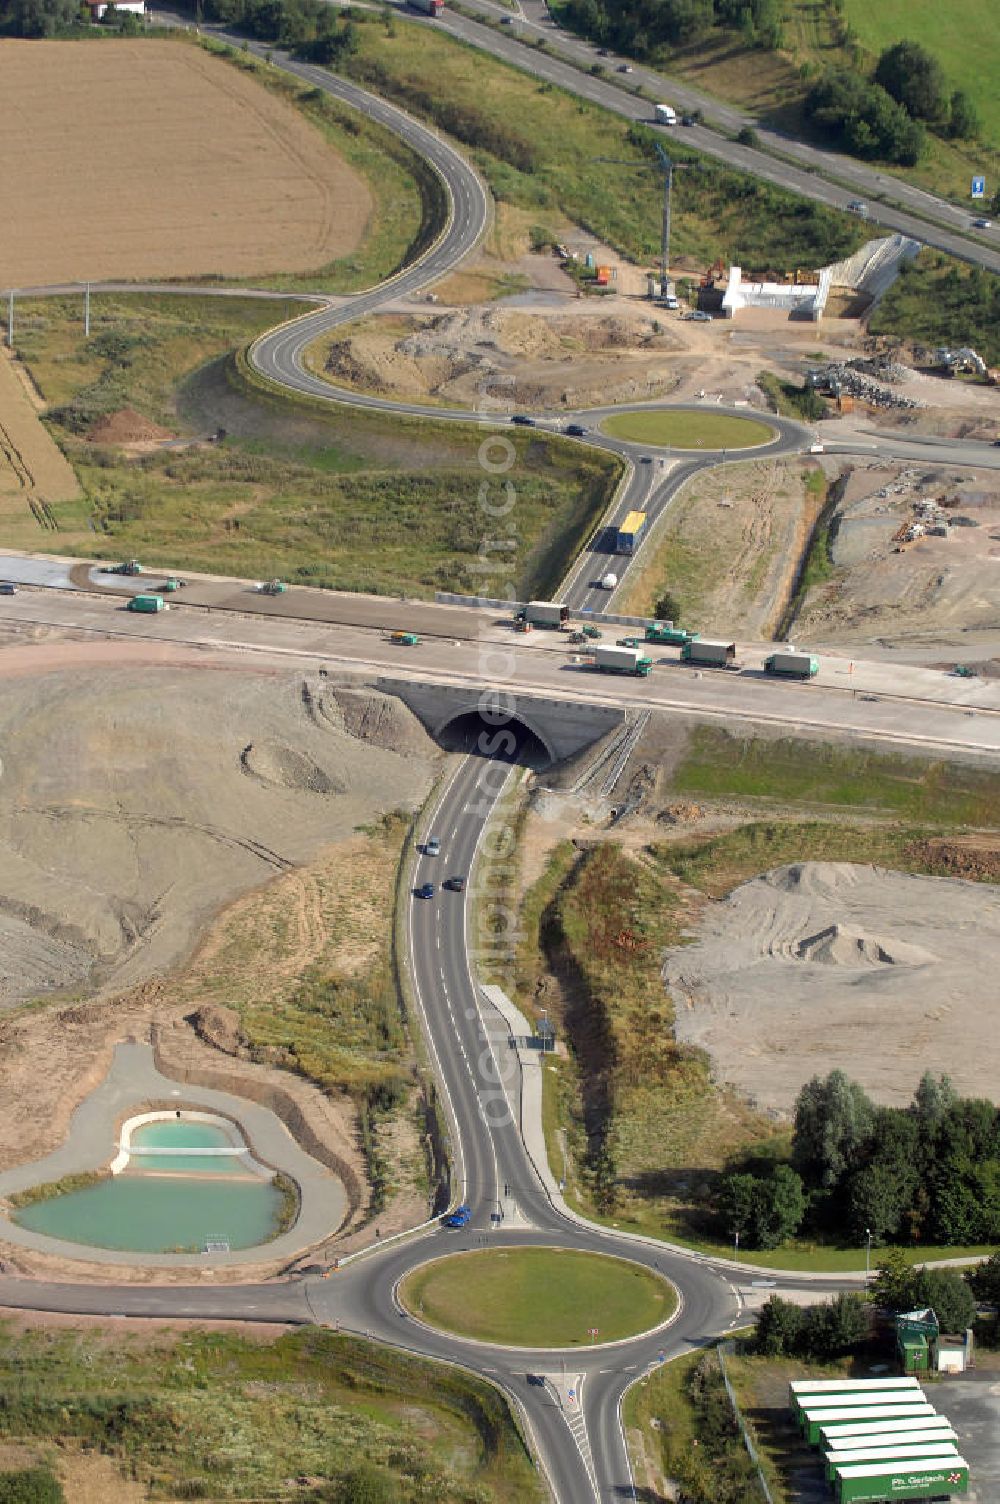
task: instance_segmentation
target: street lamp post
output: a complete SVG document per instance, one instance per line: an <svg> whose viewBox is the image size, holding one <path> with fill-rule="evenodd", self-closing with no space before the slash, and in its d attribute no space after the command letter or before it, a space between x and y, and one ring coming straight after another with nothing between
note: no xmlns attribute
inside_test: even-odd
<svg viewBox="0 0 1000 1504"><path fill-rule="evenodd" d="M867 1289L870 1279L870 1262L872 1233L870 1228L866 1228L866 1265L865 1284Z"/></svg>

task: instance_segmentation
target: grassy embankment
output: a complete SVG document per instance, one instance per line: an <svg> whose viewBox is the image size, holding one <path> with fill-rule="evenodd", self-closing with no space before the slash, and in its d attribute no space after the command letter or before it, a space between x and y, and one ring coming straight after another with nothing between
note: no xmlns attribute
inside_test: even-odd
<svg viewBox="0 0 1000 1504"><path fill-rule="evenodd" d="M929 346L948 345L973 347L990 366L1000 365L1000 277L958 262L937 251L924 248L913 262L908 263L873 315L869 325L873 333L895 336Z"/></svg>
<svg viewBox="0 0 1000 1504"><path fill-rule="evenodd" d="M439 126L461 143L486 178L499 201L532 211L540 227L558 235L560 222L582 225L636 262L651 265L660 247L661 187L659 176L601 163L597 157L623 158L639 167L652 162L656 130L626 121L428 27L358 25L359 50L341 65L349 75ZM863 241L863 228L849 217L745 177L688 150L679 141L671 143L671 154L679 161L699 161L702 171L677 175L673 198L673 259L699 268L737 250L745 269L819 264L847 253Z"/></svg>
<svg viewBox="0 0 1000 1504"><path fill-rule="evenodd" d="M17 328L17 349L51 410L50 427L79 475L84 495L77 501L51 504L55 529L42 529L24 503L12 497L0 510L0 540L6 546L96 557L133 555L160 567L289 579L328 587L421 596L438 589L481 590L483 577L475 571L484 538L495 538L499 524L480 507L479 430L287 402L268 392L248 389L235 369L230 352L302 305L189 298L102 295L92 299L92 336L84 340L78 303L59 300L23 306ZM508 578L526 595L546 595L606 505L618 466L546 435L513 435L518 457L509 474L517 490L517 547L503 562L514 565ZM86 438L100 418L127 405L182 436L227 431L225 442L130 456Z"/></svg>
<svg viewBox="0 0 1000 1504"><path fill-rule="evenodd" d="M590 1215L654 1235L680 1238L724 1256L732 1251L717 1241L705 1213L715 1176L727 1158L754 1144L777 1154L787 1149L787 1137L714 1081L703 1053L674 1043L672 1006L660 979L661 948L682 942L701 905L771 867L802 860L860 861L909 872L996 880L1000 872L1000 776L978 769L811 743L740 740L711 728L699 728L672 775L669 793L710 811L714 800L743 806L744 822L722 834L655 842L634 855L610 841L581 852L567 843L558 846L522 904L515 987L521 1000L531 1000L549 977L559 985L545 993L570 1054L546 1067L545 1127L551 1165L566 1178L569 1201ZM798 1243L753 1259L773 1265L842 1269L863 1265L863 1251ZM998 832L997 853L970 852L952 839L963 827ZM920 1247L920 1258L941 1257L942 1249Z"/></svg>
<svg viewBox="0 0 1000 1504"><path fill-rule="evenodd" d="M311 1329L260 1341L212 1331L103 1333L96 1329L0 1330L0 1436L5 1442L22 1441L56 1472L71 1479L75 1453L97 1450L113 1458L124 1478L137 1480L151 1499L301 1500L303 1504L333 1504L362 1497L374 1504L408 1504L431 1497L446 1504L541 1498L541 1489L507 1405L498 1393L479 1379L326 1331Z"/></svg>
<svg viewBox="0 0 1000 1504"><path fill-rule="evenodd" d="M407 1189L429 1198L428 1167L422 1147L427 1128L427 1106L418 1083L414 1045L400 1007L390 945L397 872L410 817L390 814L378 825L357 834L347 846L336 845L314 863L241 898L221 915L189 965L171 986L180 1004L215 1004L236 1010L241 1038L255 1060L298 1073L334 1097L346 1095L356 1107L372 1192L370 1211L377 1214L396 1190Z"/></svg>
<svg viewBox="0 0 1000 1504"><path fill-rule="evenodd" d="M541 1247L466 1253L440 1259L405 1277L399 1295L408 1309L427 1323L477 1340L527 1347L566 1347L591 1343L590 1329L596 1328L598 1342L612 1342L653 1328L667 1320L677 1306L674 1288L645 1268L622 1260L567 1250Z"/></svg>
<svg viewBox="0 0 1000 1504"><path fill-rule="evenodd" d="M994 0L946 0L941 4L913 4L911 0L889 0L876 6L865 0L789 0L783 7L783 46L778 52L748 48L737 29L718 29L689 46L661 47L650 62L664 73L664 97L669 98L669 75L718 97L739 104L766 122L800 136L808 136L801 103L815 75L829 66L870 74L882 49L906 37L927 47L940 60L950 89L962 89L973 102L982 124L982 142L950 141L929 134L926 151L916 168L879 167L883 171L959 200L967 200L970 174L983 171L995 182L1000 155L1000 102L988 82L999 63ZM981 38L982 49L969 45L969 37Z"/></svg>
<svg viewBox="0 0 1000 1504"><path fill-rule="evenodd" d="M623 1418L641 1498L658 1499L666 1496L662 1486L668 1478L681 1485L684 1498L692 1504L751 1504L763 1498L756 1475L743 1445L722 1380L717 1351L690 1354L652 1371L629 1391L624 1401ZM762 1464L776 1504L785 1504L780 1475L766 1452Z"/></svg>
<svg viewBox="0 0 1000 1504"><path fill-rule="evenodd" d="M790 597L807 571L796 569L796 552L807 548L826 497L824 472L790 461L751 461L718 467L693 479L662 518L626 580L620 608L626 614L653 616L658 602L669 593L677 607L678 622L705 635L774 637L786 613ZM807 559L820 558L818 546L809 544Z"/></svg>

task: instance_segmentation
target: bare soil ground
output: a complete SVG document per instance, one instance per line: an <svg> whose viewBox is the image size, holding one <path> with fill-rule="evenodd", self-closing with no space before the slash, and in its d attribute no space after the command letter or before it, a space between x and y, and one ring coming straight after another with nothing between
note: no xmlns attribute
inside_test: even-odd
<svg viewBox="0 0 1000 1504"><path fill-rule="evenodd" d="M247 1048L234 1004L260 1009L287 999L317 965L342 977L364 976L385 939L395 871L394 847L358 827L421 799L439 754L415 719L394 700L325 678L307 681L286 671L236 670L210 655L199 669L182 653L156 667L140 651L98 667L94 644L45 642L0 649L0 676L4 677L0 838L6 872L0 890L5 959L2 982L7 1002L54 992L53 1007L0 1013L0 1164L36 1157L62 1141L73 1109L107 1072L114 1043L129 1036L154 1042L159 1068L172 1077L248 1096L278 1112L304 1146L342 1175L352 1211L335 1251L372 1239L363 1226L368 1197L354 1105L342 1089L321 1090L287 1068L282 1049ZM377 1220L384 1236L426 1214L425 1167L414 1102L374 1129L393 1171L393 1192ZM94 1266L3 1247L0 1254L13 1268L90 1279ZM147 1280L149 1273L104 1265L101 1277ZM266 1261L225 1276L240 1279L271 1271ZM191 944L221 907L192 957ZM67 988L79 999L59 1004Z"/></svg>
<svg viewBox="0 0 1000 1504"><path fill-rule="evenodd" d="M35 407L13 361L5 348L0 354L0 518L51 502L75 499L79 494L79 486L73 470L41 422Z"/></svg>
<svg viewBox="0 0 1000 1504"><path fill-rule="evenodd" d="M651 312L625 303L618 306L583 304L567 307L561 298L554 307L520 307L512 300L499 304L414 314L395 313L366 320L331 342L327 337L312 348L310 364L338 383L393 396L480 407L484 390L518 404L539 407L584 407L601 402L641 400L674 392L679 379L678 359L685 347L676 330L657 320Z"/></svg>
<svg viewBox="0 0 1000 1504"><path fill-rule="evenodd" d="M0 259L7 285L34 286L63 281L220 275L237 277L315 269L352 252L361 241L373 204L368 188L293 107L224 63L183 42L111 39L85 47L73 42L6 40L0 53L0 168L6 201L19 209L0 220Z"/></svg>
<svg viewBox="0 0 1000 1504"><path fill-rule="evenodd" d="M706 633L723 630L737 636L766 639L774 636L794 587L797 567L822 501L803 484L809 468L795 461L754 461L720 467L698 477L669 509L640 568L630 572L617 609L626 614L653 616L656 602L668 587L681 604L683 624Z"/></svg>
<svg viewBox="0 0 1000 1504"><path fill-rule="evenodd" d="M995 1099L1000 1056L995 1029L984 1025L983 979L1000 963L1000 894L978 883L902 874L849 863L806 863L776 869L740 886L725 901L706 904L693 943L668 952L663 976L676 1008L676 1037L710 1052L719 1079L736 1087L760 1107L788 1112L805 1080L838 1067L862 1084L876 1100L902 1106L908 1101L928 1060L951 1077L960 1094Z"/></svg>
<svg viewBox="0 0 1000 1504"><path fill-rule="evenodd" d="M1000 494L995 473L881 466L859 464L852 472L834 520L831 551L835 574L809 591L793 626L795 641L852 644L898 640L902 644L932 643L964 631L995 629L1000 609ZM894 539L901 526L919 517L920 503L941 503L952 524L946 537L929 533L901 547Z"/></svg>
<svg viewBox="0 0 1000 1504"><path fill-rule="evenodd" d="M294 674L201 673L164 667L140 672L125 668L14 675L7 680L0 708L3 775L0 779L0 847L7 851L0 880L0 917L7 960L0 986L0 1004L72 989L103 990L131 985L179 961L208 917L236 895L298 865L389 807L417 805L426 786L434 750L407 712L392 701L399 752L352 735L326 681L310 685ZM23 649L13 667L23 668Z"/></svg>

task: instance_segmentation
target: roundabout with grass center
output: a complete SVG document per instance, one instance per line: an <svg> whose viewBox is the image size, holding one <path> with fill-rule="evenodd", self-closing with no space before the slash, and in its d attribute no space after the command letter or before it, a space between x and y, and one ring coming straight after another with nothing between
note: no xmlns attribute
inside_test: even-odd
<svg viewBox="0 0 1000 1504"><path fill-rule="evenodd" d="M759 447L771 443L777 436L776 430L767 422L709 410L655 409L656 410L623 412L604 419L600 425L601 432L615 439L658 447L692 450L732 450Z"/></svg>
<svg viewBox="0 0 1000 1504"><path fill-rule="evenodd" d="M551 1247L523 1247L465 1252L436 1259L404 1277L397 1290L401 1305L412 1315L427 1324L476 1341L527 1348L561 1348L619 1341L652 1330L666 1322L678 1308L674 1286L641 1265L619 1258Z"/></svg>

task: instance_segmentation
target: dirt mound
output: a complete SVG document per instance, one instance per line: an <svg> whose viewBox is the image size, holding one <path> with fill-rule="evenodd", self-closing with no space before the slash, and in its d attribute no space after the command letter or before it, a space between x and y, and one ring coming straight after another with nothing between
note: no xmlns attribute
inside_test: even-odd
<svg viewBox="0 0 1000 1504"><path fill-rule="evenodd" d="M226 1054L233 1055L241 1054L245 1044L237 1013L232 1009L213 1004L207 1004L192 1014L188 1020L199 1038L208 1044Z"/></svg>
<svg viewBox="0 0 1000 1504"><path fill-rule="evenodd" d="M99 444L118 445L134 443L163 441L175 437L170 431L147 419L132 407L125 407L103 418L93 426L88 435L88 441Z"/></svg>
<svg viewBox="0 0 1000 1504"><path fill-rule="evenodd" d="M328 714L331 700L346 731L353 737L375 746L391 749L401 754L425 754L429 738L416 716L398 699L370 690L333 689L324 699L323 708Z"/></svg>
<svg viewBox="0 0 1000 1504"><path fill-rule="evenodd" d="M280 743L251 744L241 753L241 765L248 774L277 787L325 795L346 793L348 785L342 773L338 775L326 771L312 758L293 747Z"/></svg>
<svg viewBox="0 0 1000 1504"><path fill-rule="evenodd" d="M826 965L852 967L891 965L923 965L933 963L933 955L919 947L902 941L883 941L847 926L835 923L797 942L791 952L799 960Z"/></svg>
<svg viewBox="0 0 1000 1504"><path fill-rule="evenodd" d="M477 405L484 384L501 384L509 400L530 405L565 403L575 406L649 396L674 389L679 379L676 352L682 348L678 333L642 311L575 310L572 316L550 308L530 311L487 305L428 315L380 315L359 323L327 347L325 368L336 381L373 392L426 397Z"/></svg>
<svg viewBox="0 0 1000 1504"><path fill-rule="evenodd" d="M405 710L397 711L398 751L388 730L382 740L355 737L345 721L317 715L297 673L175 668L77 668L6 678L0 703L3 774L0 783L0 943L5 955L0 1004L70 988L86 991L129 987L179 961L209 916L240 893L296 866L390 808L416 807L426 788L438 751ZM358 711L361 731L371 719Z"/></svg>
<svg viewBox="0 0 1000 1504"><path fill-rule="evenodd" d="M904 874L848 863L802 863L777 869L740 886L723 901L704 905L694 943L667 951L663 975L675 1004L677 1038L708 1050L719 1079L734 1084L762 1107L788 1111L805 1080L839 1067L881 1101L906 1104L924 1069L948 1073L962 1094L999 1100L1000 1036L985 979L1000 966L1000 890L988 884Z"/></svg>

